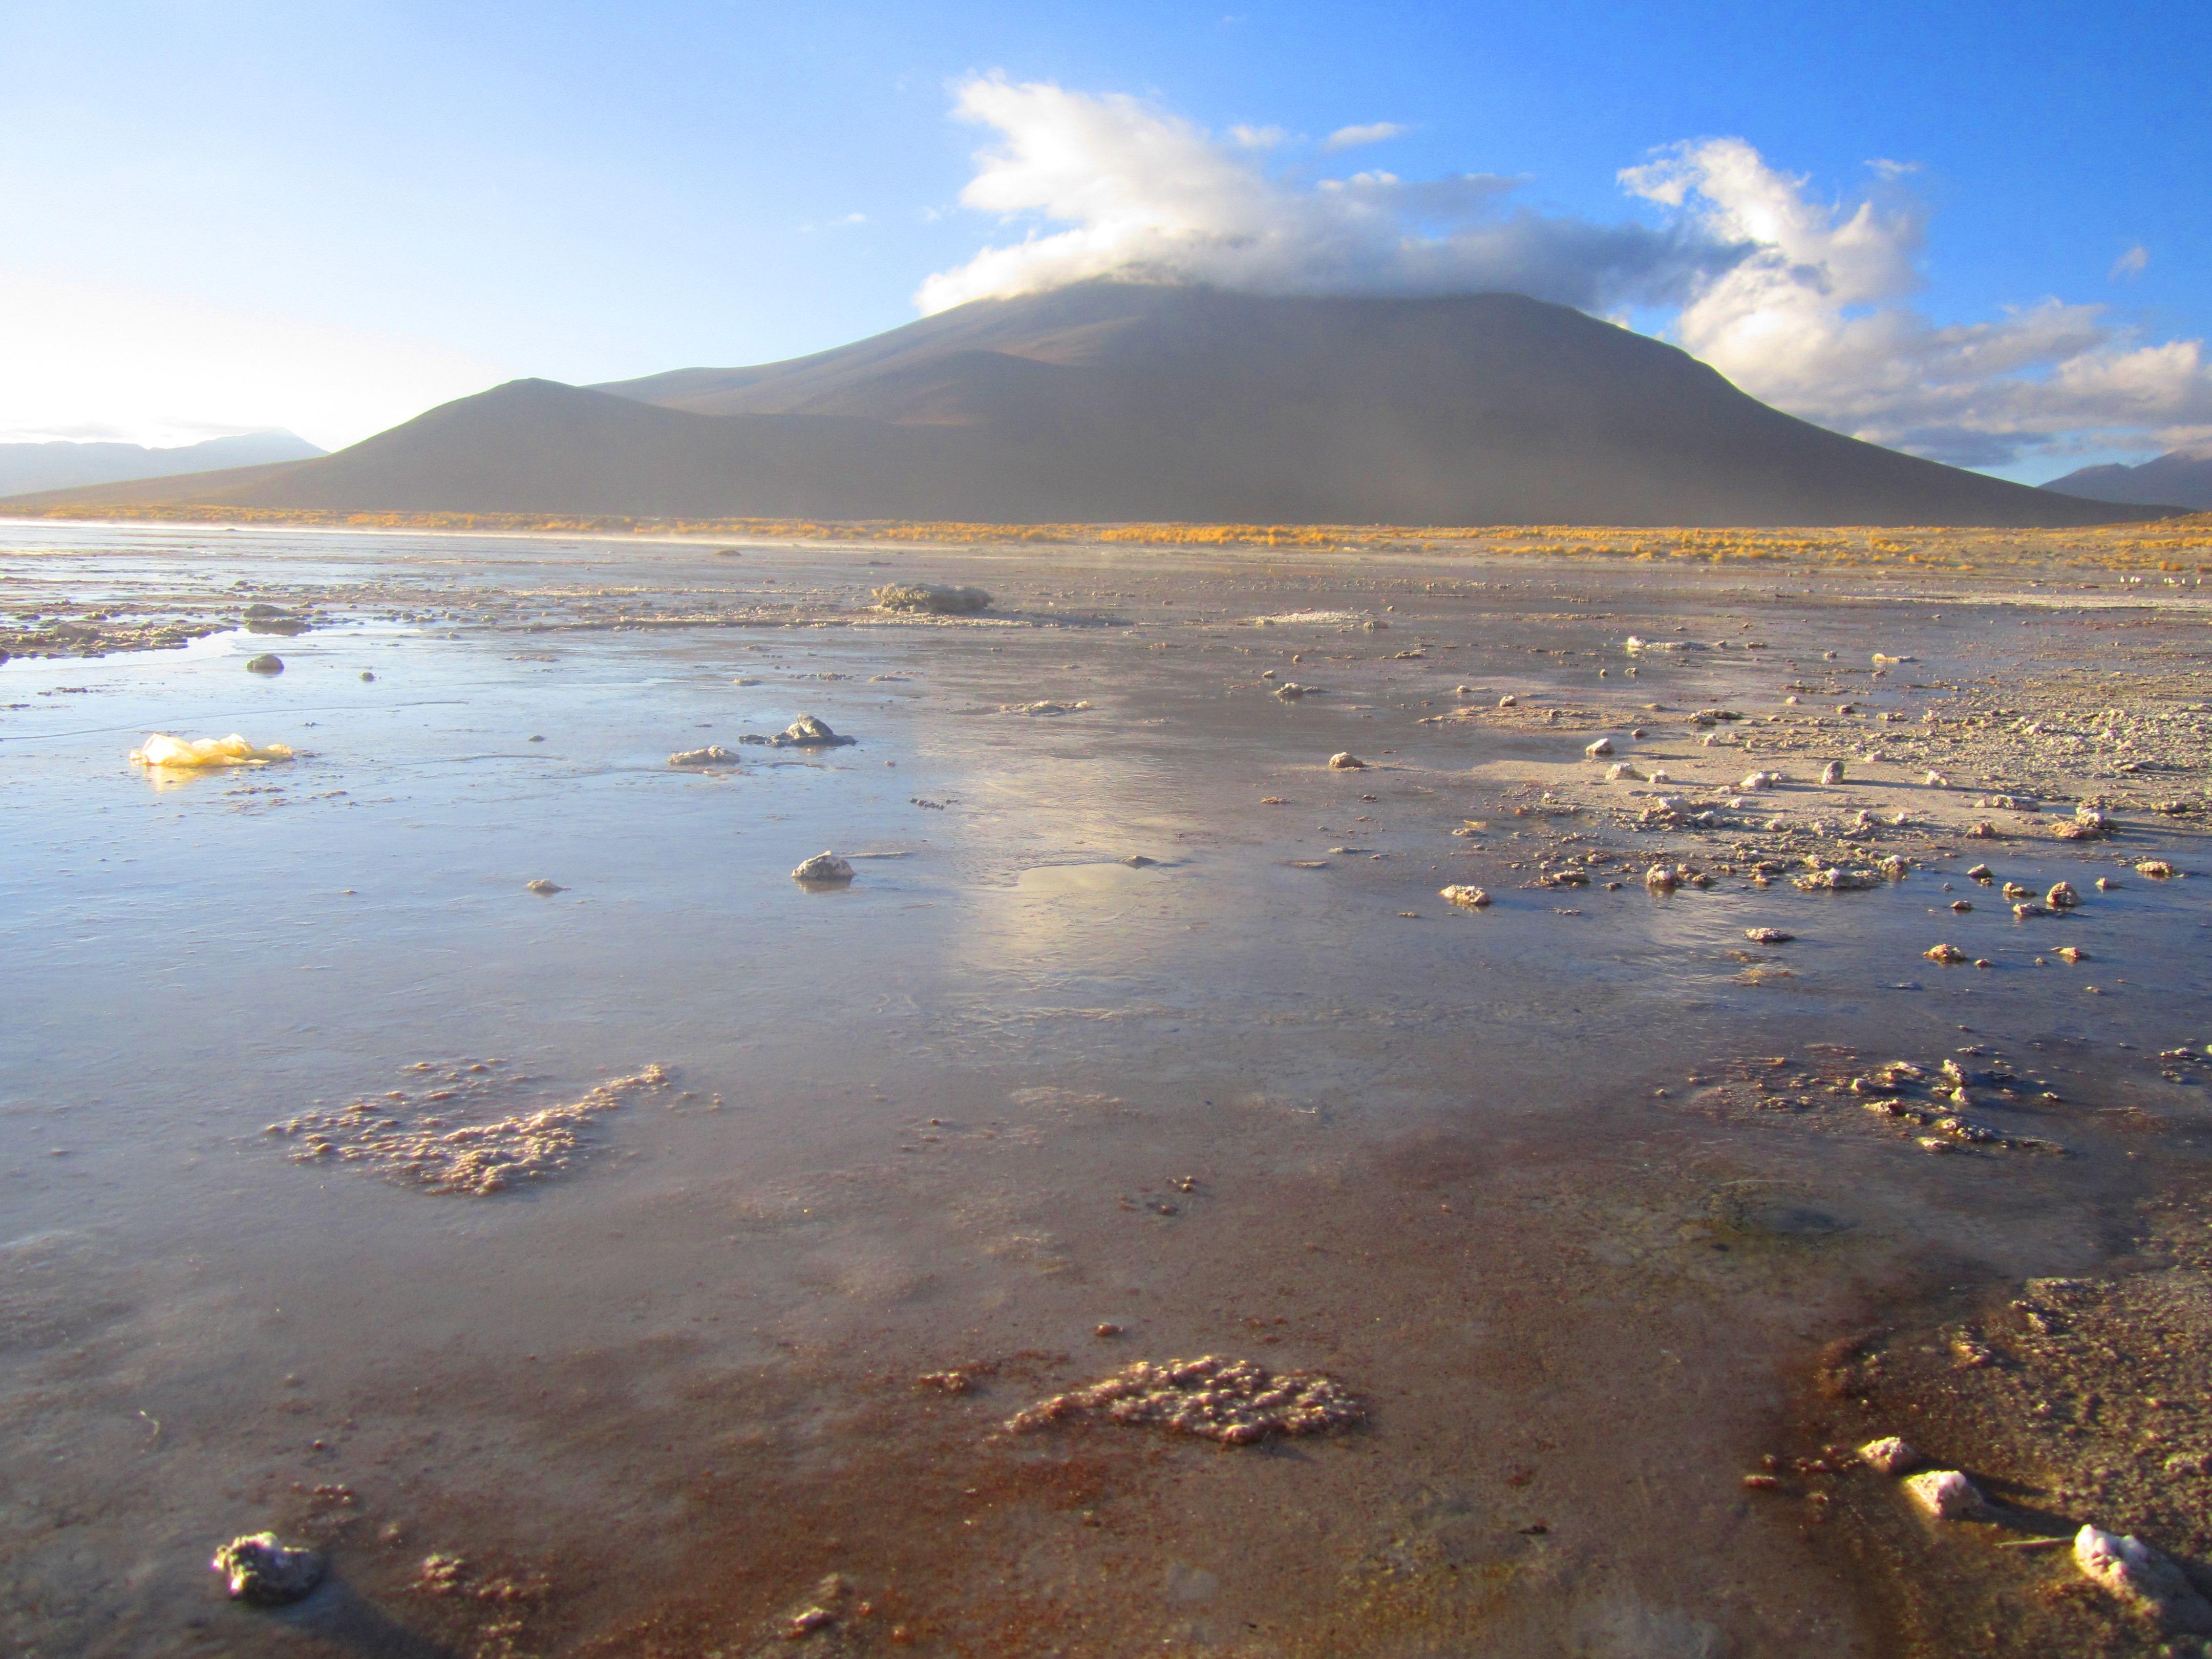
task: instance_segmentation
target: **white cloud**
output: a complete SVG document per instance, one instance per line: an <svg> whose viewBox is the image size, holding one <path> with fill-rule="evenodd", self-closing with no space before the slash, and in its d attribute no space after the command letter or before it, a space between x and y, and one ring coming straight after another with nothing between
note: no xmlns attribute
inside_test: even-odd
<svg viewBox="0 0 2212 1659"><path fill-rule="evenodd" d="M1075 93L1050 83L1015 84L992 76L961 87L956 112L999 133L960 198L966 207L1030 224L1024 240L986 249L964 265L928 278L916 300L930 313L975 299L1039 291L1100 276L1160 283L1203 283L1255 292L1433 294L1503 289L1583 306L1658 302L1684 295L1691 279L1734 257L1698 235L1506 210L1504 200L1519 181L1486 173L1411 182L1383 171L1310 182L1267 171L1249 139L1222 142L1195 125L1128 95ZM1040 234L1036 221L1070 228Z"/></svg>
<svg viewBox="0 0 2212 1659"><path fill-rule="evenodd" d="M1406 125L1387 121L1364 125L1347 125L1331 133L1322 144L1325 150L1336 151L1383 142L1401 136L1410 130Z"/></svg>
<svg viewBox="0 0 2212 1659"><path fill-rule="evenodd" d="M279 316L238 313L50 274L0 270L0 441L98 438L167 447L248 429L283 426L325 447L339 447L412 417L428 406L483 389L509 376L495 365L423 343Z"/></svg>
<svg viewBox="0 0 2212 1659"><path fill-rule="evenodd" d="M2130 438L2178 445L2212 427L2212 370L2199 341L2145 344L2096 306L2042 300L1987 321L1940 325L1905 301L1923 285L1917 263L1925 233L1924 215L1914 203L1828 204L1810 198L1806 180L1779 173L1740 138L1679 145L1620 177L1631 192L1675 210L1682 222L1713 240L1750 246L1748 257L1702 280L1670 331L1684 346L1762 399L1836 429L1960 465L1992 466L2036 451L2057 453Z"/></svg>
<svg viewBox="0 0 2212 1659"><path fill-rule="evenodd" d="M1224 140L1146 100L988 77L958 88L958 118L996 130L961 203L1024 227L1024 234L926 281L916 298L924 312L1102 276L1272 293L1437 294L1504 289L1616 315L1631 307L1756 397L1835 429L1963 465L2001 465L2028 454L2179 445L2212 437L2212 367L2201 341L2145 342L2098 306L2041 299L1982 321L1940 323L1915 305L1927 216L1905 190L1917 162L1870 161L1875 194L1851 203L1823 203L1740 138L1682 143L1620 175L1631 194L1666 209L1663 225L1611 224L1513 210L1506 199L1520 181L1480 173L1416 182L1379 170L1316 180L1266 163L1285 143L1279 129L1234 128ZM1332 134L1325 150L1380 138L1396 129L1382 123ZM2142 270L2149 256L2137 247L2114 266L2115 279Z"/></svg>
<svg viewBox="0 0 2212 1659"><path fill-rule="evenodd" d="M2116 259L2108 275L2108 279L2115 281L2140 275L2150 262L2147 246L2136 243Z"/></svg>

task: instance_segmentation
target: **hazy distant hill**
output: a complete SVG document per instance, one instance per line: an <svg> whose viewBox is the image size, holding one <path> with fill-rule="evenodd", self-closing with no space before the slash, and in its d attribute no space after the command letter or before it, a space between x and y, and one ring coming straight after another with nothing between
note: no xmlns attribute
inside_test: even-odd
<svg viewBox="0 0 2212 1659"><path fill-rule="evenodd" d="M312 459L326 453L289 432L273 429L211 440L174 448L149 448L125 443L55 441L30 443L0 443L0 495L60 489L122 481L198 473L215 469Z"/></svg>
<svg viewBox="0 0 2212 1659"><path fill-rule="evenodd" d="M2094 500L2127 503L2169 503L2200 510L2212 509L2212 444L2176 450L2136 466L2114 464L2082 468L2044 485L2045 489Z"/></svg>
<svg viewBox="0 0 2212 1659"><path fill-rule="evenodd" d="M257 474L87 492L74 500L184 501L255 507L710 516L1370 523L2071 524L2146 516L1961 471L1850 440L1768 409L1677 349L1559 306L1498 294L1426 300L1271 297L1100 282L1012 300L979 301L829 353L755 368L686 370L594 389L521 380L441 407L331 457Z"/></svg>

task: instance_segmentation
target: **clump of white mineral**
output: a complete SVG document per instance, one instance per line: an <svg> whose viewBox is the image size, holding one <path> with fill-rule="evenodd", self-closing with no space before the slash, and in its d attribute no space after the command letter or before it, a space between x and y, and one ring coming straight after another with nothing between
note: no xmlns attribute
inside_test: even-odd
<svg viewBox="0 0 2212 1659"><path fill-rule="evenodd" d="M1297 1436L1323 1431L1358 1422L1364 1415L1362 1405L1330 1377L1309 1372L1271 1373L1253 1362L1206 1356L1193 1359L1134 1363L1097 1383L1041 1401L1010 1419L1006 1426L1013 1432L1031 1430L1085 1413L1099 1413L1117 1424L1154 1426L1237 1445L1249 1444L1273 1435Z"/></svg>

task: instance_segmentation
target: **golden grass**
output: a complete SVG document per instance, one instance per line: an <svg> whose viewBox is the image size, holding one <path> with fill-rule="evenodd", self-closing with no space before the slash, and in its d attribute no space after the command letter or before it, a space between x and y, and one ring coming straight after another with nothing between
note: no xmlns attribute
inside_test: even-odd
<svg viewBox="0 0 2212 1659"><path fill-rule="evenodd" d="M356 512L163 505L56 507L15 513L14 519L258 525L423 532L652 536L971 547L1111 545L1163 549L1455 553L1725 563L1744 561L1794 562L1905 572L2046 564L2166 573L2212 573L2212 513L2164 521L2067 530L1984 530L1941 528L1631 528L1572 526L1407 526L1223 524L999 524L775 519L684 519L477 513Z"/></svg>

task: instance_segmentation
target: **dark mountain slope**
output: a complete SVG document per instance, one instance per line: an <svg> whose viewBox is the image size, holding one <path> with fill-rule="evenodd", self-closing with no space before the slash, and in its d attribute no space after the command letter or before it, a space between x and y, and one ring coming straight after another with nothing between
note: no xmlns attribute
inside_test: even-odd
<svg viewBox="0 0 2212 1659"><path fill-rule="evenodd" d="M2142 516L1949 468L1844 438L1766 408L1678 349L1569 309L1505 294L1425 300L1279 298L1096 282L1041 295L976 302L829 353L748 369L694 369L592 389L525 380L444 406L336 455L240 484L179 485L176 498L265 507L726 516L1267 522L2069 525Z"/></svg>

